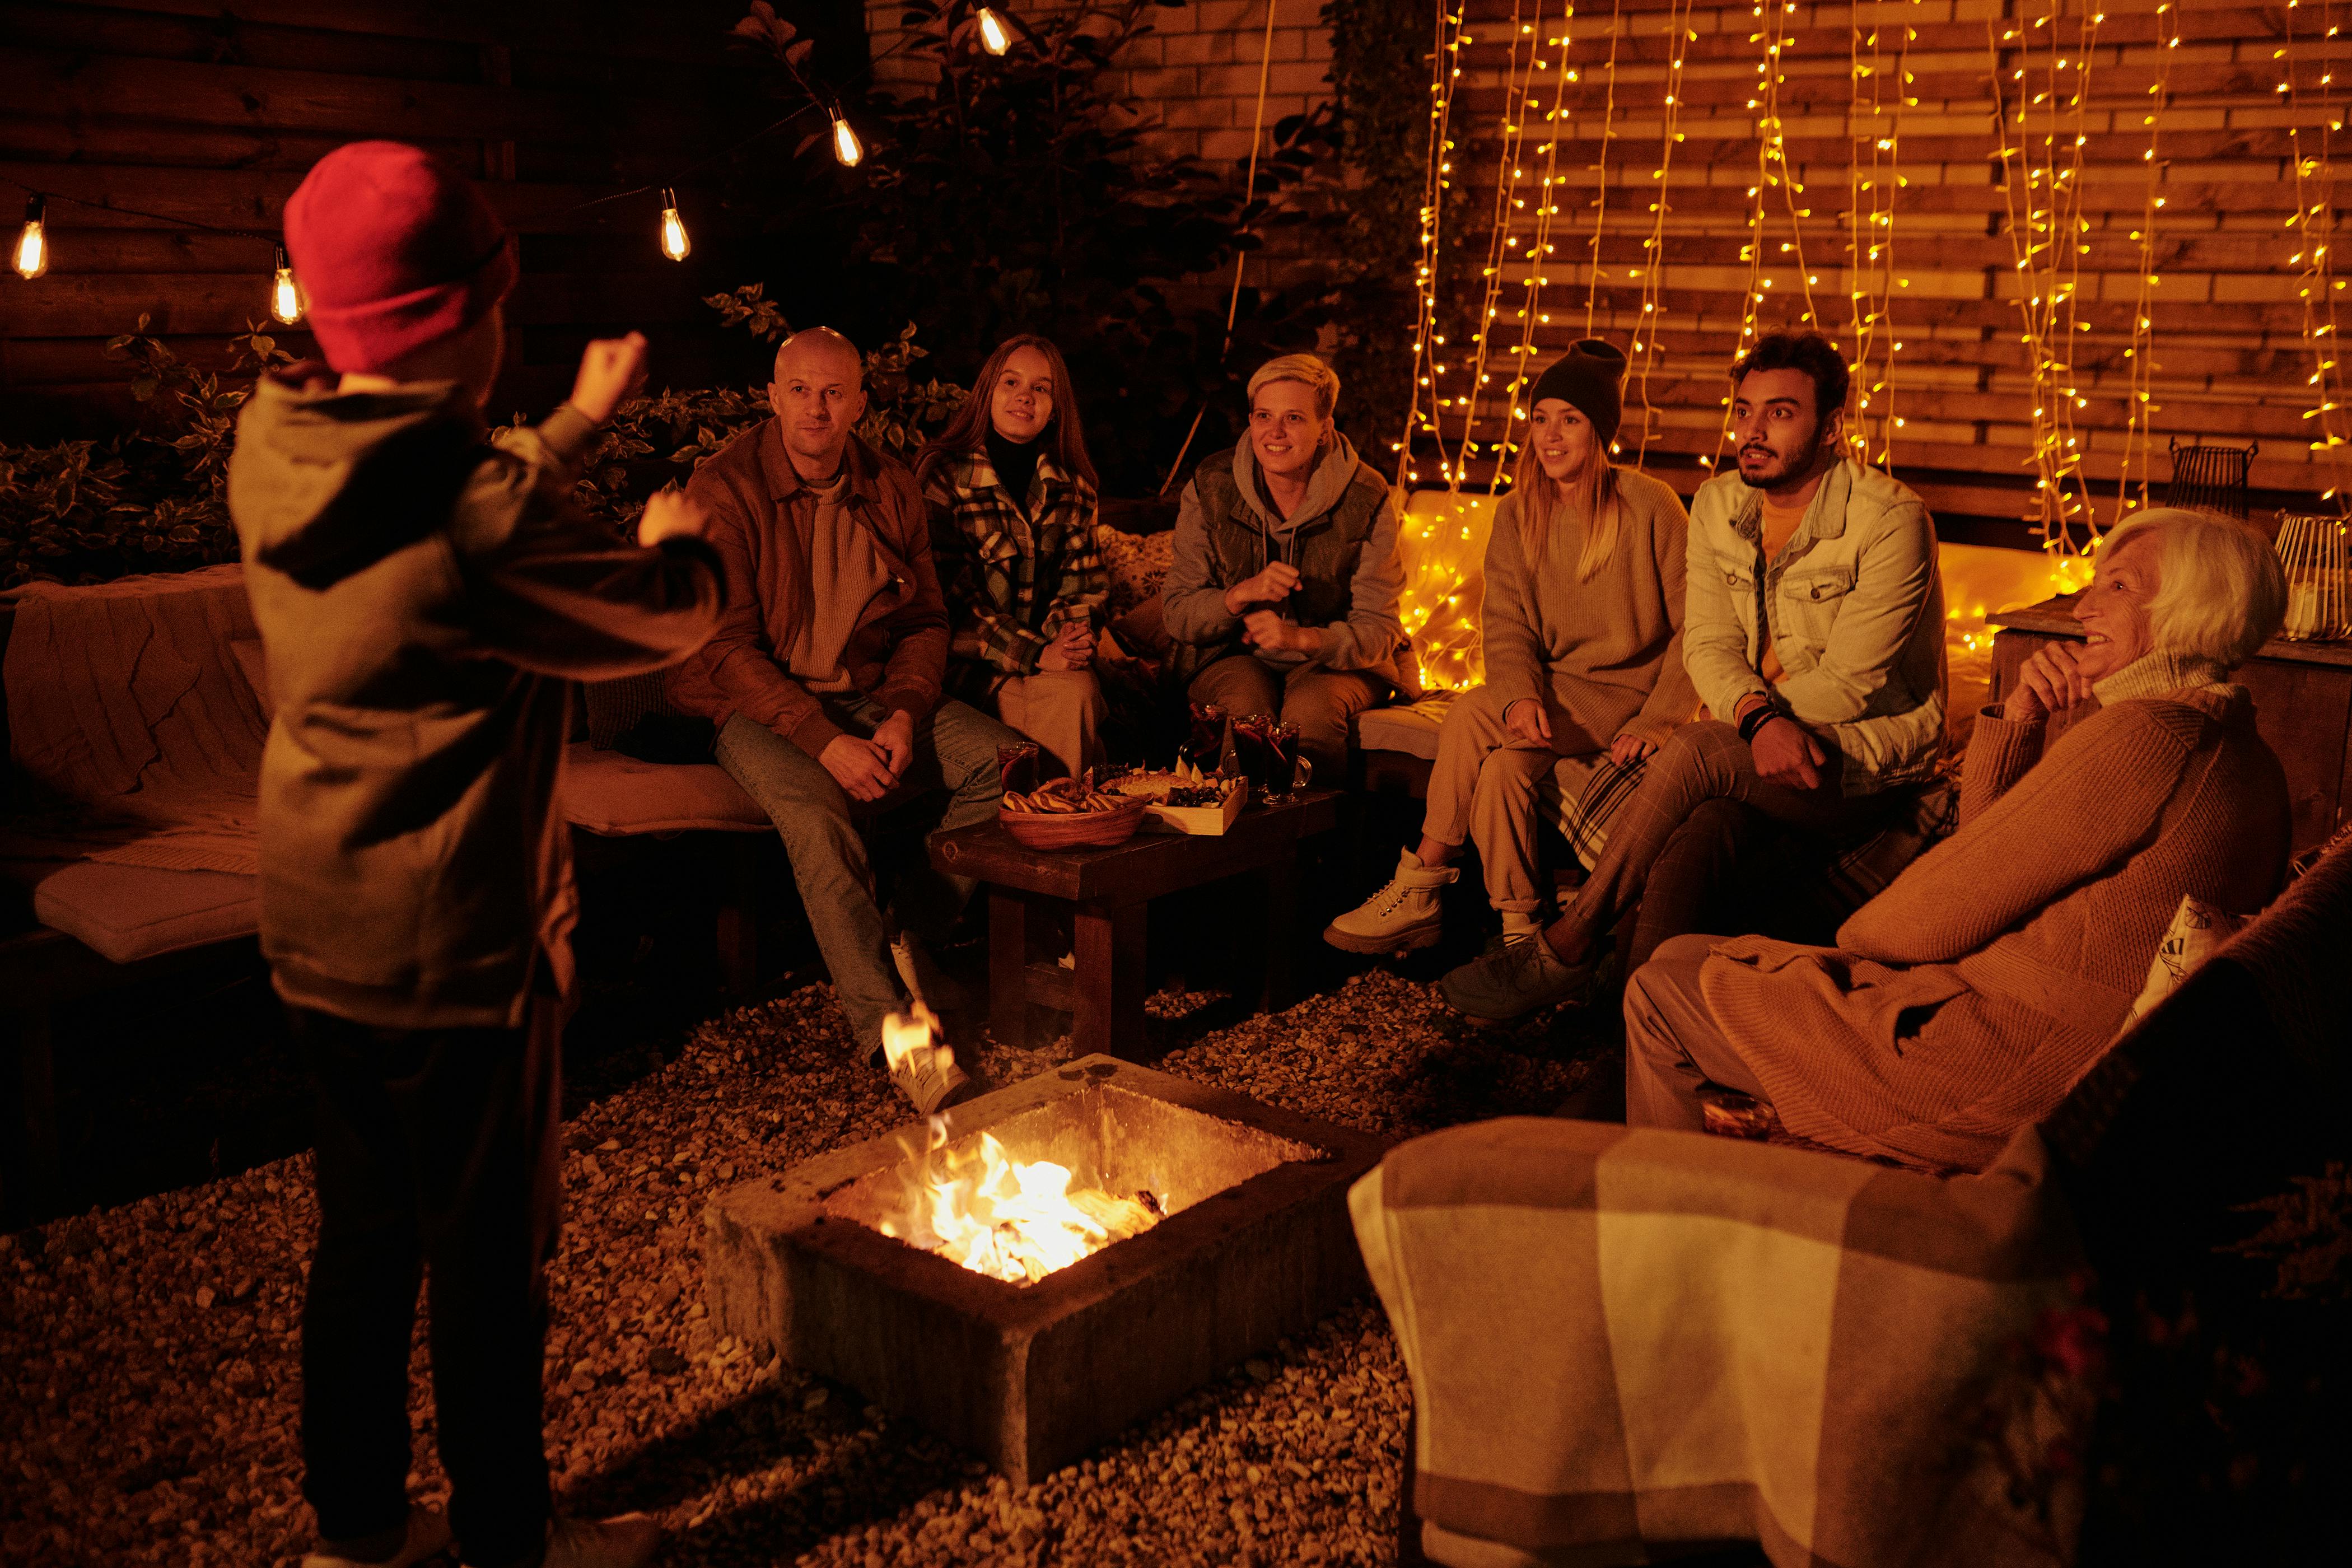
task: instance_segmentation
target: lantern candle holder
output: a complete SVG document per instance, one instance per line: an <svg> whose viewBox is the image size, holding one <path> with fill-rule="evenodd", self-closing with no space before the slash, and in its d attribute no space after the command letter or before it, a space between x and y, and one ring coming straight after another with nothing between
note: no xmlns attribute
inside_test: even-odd
<svg viewBox="0 0 2352 1568"><path fill-rule="evenodd" d="M2352 635L2352 601L2347 601L2347 588L2352 588L2352 562L2348 562L2345 521L2336 517L2292 513L2282 518L2276 546L2287 584L2287 611L2280 636L2290 641L2338 640Z"/></svg>

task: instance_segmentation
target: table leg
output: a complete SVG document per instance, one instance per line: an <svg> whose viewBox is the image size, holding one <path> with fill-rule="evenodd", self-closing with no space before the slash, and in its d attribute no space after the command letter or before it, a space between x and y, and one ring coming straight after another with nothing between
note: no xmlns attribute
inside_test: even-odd
<svg viewBox="0 0 2352 1568"><path fill-rule="evenodd" d="M989 893L989 1013L990 1031L999 1045L1024 1049L1027 1045L1027 903L1020 894L992 887Z"/></svg>
<svg viewBox="0 0 2352 1568"><path fill-rule="evenodd" d="M1147 937L1146 904L1137 903L1108 907L1085 903L1076 907L1072 1045L1078 1055L1105 1053L1135 1060L1144 1052L1144 1002Z"/></svg>
<svg viewBox="0 0 2352 1568"><path fill-rule="evenodd" d="M1265 929L1262 1009L1269 1012L1286 1007L1296 999L1294 973L1297 941L1298 869L1295 847L1270 863L1262 873Z"/></svg>

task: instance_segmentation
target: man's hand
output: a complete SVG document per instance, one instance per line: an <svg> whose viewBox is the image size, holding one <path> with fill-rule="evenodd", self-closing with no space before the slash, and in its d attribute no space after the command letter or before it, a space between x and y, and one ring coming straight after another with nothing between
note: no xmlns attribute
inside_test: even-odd
<svg viewBox="0 0 2352 1568"><path fill-rule="evenodd" d="M1268 651L1293 651L1311 657L1321 650L1323 637L1319 628L1298 626L1268 608L1250 613L1244 619L1244 641L1253 647Z"/></svg>
<svg viewBox="0 0 2352 1568"><path fill-rule="evenodd" d="M890 784L893 787L904 777L913 760L914 722L910 715L903 710L893 710L876 730L872 738L873 743L883 751L890 776Z"/></svg>
<svg viewBox="0 0 2352 1568"><path fill-rule="evenodd" d="M638 542L648 549L671 537L704 538L709 520L707 510L676 488L667 488L649 496L638 526Z"/></svg>
<svg viewBox="0 0 2352 1568"><path fill-rule="evenodd" d="M1038 668L1048 671L1083 670L1090 667L1096 653L1096 642L1089 626L1084 621L1065 622L1057 635L1039 655Z"/></svg>
<svg viewBox="0 0 2352 1568"><path fill-rule="evenodd" d="M1513 735L1532 745L1549 747L1552 736L1546 706L1541 700L1534 699L1519 699L1507 705L1504 716L1506 727Z"/></svg>
<svg viewBox="0 0 2352 1568"><path fill-rule="evenodd" d="M1820 787L1822 768L1828 759L1827 752L1803 726L1787 717L1775 717L1759 728L1751 743L1751 756L1758 774L1767 781L1789 787L1811 790Z"/></svg>
<svg viewBox="0 0 2352 1568"><path fill-rule="evenodd" d="M877 740L869 740L847 734L836 735L824 748L817 760L853 799L869 803L881 799L896 783L887 751L879 743Z"/></svg>
<svg viewBox="0 0 2352 1568"><path fill-rule="evenodd" d="M1621 766L1630 766L1651 755L1657 749L1652 742L1629 731L1616 736L1610 748L1609 754L1612 762Z"/></svg>
<svg viewBox="0 0 2352 1568"><path fill-rule="evenodd" d="M628 397L645 379L646 340L641 332L632 332L621 339L592 341L584 351L569 404L599 426L609 420L618 405Z"/></svg>
<svg viewBox="0 0 2352 1568"><path fill-rule="evenodd" d="M2034 722L2051 713L2093 699L2092 682L2080 669L2077 646L2069 641L2053 641L2046 644L2023 663L2017 685L2003 702L2001 715L2006 721Z"/></svg>
<svg viewBox="0 0 2352 1568"><path fill-rule="evenodd" d="M1276 603L1287 597L1299 584L1301 578L1297 568L1277 561L1269 564L1257 574L1227 590L1223 601L1229 615L1243 615L1251 604L1264 605Z"/></svg>

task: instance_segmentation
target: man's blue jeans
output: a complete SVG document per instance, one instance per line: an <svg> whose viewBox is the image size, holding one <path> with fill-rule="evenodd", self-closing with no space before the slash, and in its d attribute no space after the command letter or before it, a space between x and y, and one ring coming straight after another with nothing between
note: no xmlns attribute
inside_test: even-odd
<svg viewBox="0 0 2352 1568"><path fill-rule="evenodd" d="M878 1047L882 1018L904 1005L904 994L887 948L893 926L931 942L945 937L977 884L937 872L919 850L898 878L888 921L880 907L869 856L856 821L925 797L946 797L940 827L952 829L987 819L996 813L1002 791L996 749L1021 741L1016 732L963 703L946 700L915 727L914 757L898 789L875 805L854 802L824 766L791 742L737 713L717 738L717 761L770 816L784 845L810 925L861 1052ZM867 737L889 715L869 699L855 694L825 700L830 717L850 733Z"/></svg>

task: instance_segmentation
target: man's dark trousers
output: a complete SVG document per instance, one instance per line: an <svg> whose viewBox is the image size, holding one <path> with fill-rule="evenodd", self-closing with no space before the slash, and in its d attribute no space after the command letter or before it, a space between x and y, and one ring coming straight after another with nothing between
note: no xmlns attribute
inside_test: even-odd
<svg viewBox="0 0 2352 1568"><path fill-rule="evenodd" d="M523 1028L376 1028L310 1009L289 1007L289 1029L320 1095L315 1173L320 1227L304 1307L302 1436L306 1494L329 1541L353 1541L399 1529L406 1515L411 1434L407 1411L410 1349L420 1275L427 1281L428 1331L439 1453L452 1482L450 1526L467 1563L488 1566L538 1561L551 1502L541 1431L546 1268L560 1223L560 1004L535 996Z"/></svg>

